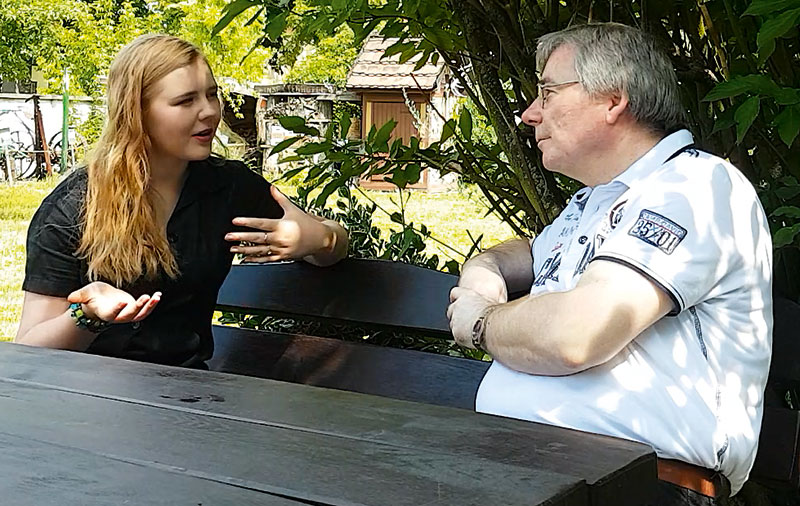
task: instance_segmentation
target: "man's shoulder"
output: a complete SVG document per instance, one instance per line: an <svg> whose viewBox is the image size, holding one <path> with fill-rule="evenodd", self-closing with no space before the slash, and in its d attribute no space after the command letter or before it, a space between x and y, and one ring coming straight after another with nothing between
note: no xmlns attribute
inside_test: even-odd
<svg viewBox="0 0 800 506"><path fill-rule="evenodd" d="M708 197L721 192L727 193L735 189L749 192L756 198L755 190L752 185L742 172L729 161L713 154L691 146L671 160L646 175L631 183L631 188L643 192L664 193L680 189L683 194L688 196L695 195L699 198Z"/></svg>

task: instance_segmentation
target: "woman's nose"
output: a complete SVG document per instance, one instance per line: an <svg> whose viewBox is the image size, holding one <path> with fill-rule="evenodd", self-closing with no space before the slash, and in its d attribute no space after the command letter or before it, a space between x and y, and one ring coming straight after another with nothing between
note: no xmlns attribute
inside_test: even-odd
<svg viewBox="0 0 800 506"><path fill-rule="evenodd" d="M219 101L215 99L206 98L203 104L203 106L200 112L200 118L203 119L216 116L221 116L221 105Z"/></svg>

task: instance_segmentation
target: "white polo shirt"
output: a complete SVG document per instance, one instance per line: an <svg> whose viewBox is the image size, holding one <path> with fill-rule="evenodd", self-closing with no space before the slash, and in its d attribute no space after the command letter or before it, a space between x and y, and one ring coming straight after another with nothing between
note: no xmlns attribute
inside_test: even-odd
<svg viewBox="0 0 800 506"><path fill-rule="evenodd" d="M578 191L562 213L532 244L534 280L531 295L573 289L589 262L599 260L619 262L647 276L669 294L675 304L675 315L663 318L632 341L620 353L606 363L570 376L548 377L516 372L495 361L481 383L475 404L478 411L637 440L652 445L659 456L676 459L723 472L730 480L733 494L741 488L754 462L763 408L762 403L771 355L772 308L771 291L771 236L763 210L751 184L735 167L718 157L689 148L693 140L688 130L670 134L610 183Z"/></svg>

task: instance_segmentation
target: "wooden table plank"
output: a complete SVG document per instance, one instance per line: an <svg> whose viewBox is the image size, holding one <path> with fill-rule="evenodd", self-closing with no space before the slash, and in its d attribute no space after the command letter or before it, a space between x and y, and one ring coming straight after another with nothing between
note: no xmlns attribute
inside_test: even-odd
<svg viewBox="0 0 800 506"><path fill-rule="evenodd" d="M127 504L156 506L233 504L244 506L298 506L304 503L247 489L175 473L167 473L141 465L119 461L81 450L34 441L0 432L0 477L0 496L3 504L18 506L102 506Z"/></svg>
<svg viewBox="0 0 800 506"><path fill-rule="evenodd" d="M0 346L0 368L3 377L21 379L80 390L88 388L98 394L119 396L140 402L188 408L224 416L230 416L380 442L480 458L499 463L553 471L584 480L590 485L593 505L630 505L646 503L650 498L656 482L655 456L648 446L622 440L459 410L252 378L142 364L51 350L35 350L13 345Z"/></svg>
<svg viewBox="0 0 800 506"><path fill-rule="evenodd" d="M83 451L120 461L256 490L324 504L403 505L440 504L476 505L499 504L516 505L583 505L588 503L588 490L583 482L560 474L466 457L290 428L284 428L166 407L147 405L52 389L45 386L5 380L0 382L0 425L4 433L36 441ZM60 465L69 466L69 460L63 460Z"/></svg>

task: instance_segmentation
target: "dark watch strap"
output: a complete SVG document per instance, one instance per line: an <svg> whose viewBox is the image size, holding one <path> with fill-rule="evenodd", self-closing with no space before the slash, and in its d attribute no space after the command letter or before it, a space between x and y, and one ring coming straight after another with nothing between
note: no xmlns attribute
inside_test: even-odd
<svg viewBox="0 0 800 506"><path fill-rule="evenodd" d="M485 341L486 323L486 319L493 309L493 307L488 307L476 321L472 330L472 343L474 348L485 352Z"/></svg>

